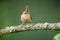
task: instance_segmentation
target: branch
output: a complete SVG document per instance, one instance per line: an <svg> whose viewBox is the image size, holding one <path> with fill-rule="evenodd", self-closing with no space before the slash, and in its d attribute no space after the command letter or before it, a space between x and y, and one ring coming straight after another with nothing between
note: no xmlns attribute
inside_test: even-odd
<svg viewBox="0 0 60 40"><path fill-rule="evenodd" d="M11 33L18 32L26 31L35 30L60 30L60 23L49 23L45 22L47 23L41 23L33 24L35 23L23 25L23 26L20 25L7 27L3 29L0 30L0 35Z"/></svg>

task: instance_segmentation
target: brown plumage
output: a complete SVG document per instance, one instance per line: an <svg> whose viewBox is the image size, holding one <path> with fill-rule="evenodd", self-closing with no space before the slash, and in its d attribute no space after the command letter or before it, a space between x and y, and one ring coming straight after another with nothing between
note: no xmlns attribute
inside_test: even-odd
<svg viewBox="0 0 60 40"><path fill-rule="evenodd" d="M32 19L31 15L29 13L29 8L27 4L25 11L22 13L21 17L21 21L24 23L30 23Z"/></svg>

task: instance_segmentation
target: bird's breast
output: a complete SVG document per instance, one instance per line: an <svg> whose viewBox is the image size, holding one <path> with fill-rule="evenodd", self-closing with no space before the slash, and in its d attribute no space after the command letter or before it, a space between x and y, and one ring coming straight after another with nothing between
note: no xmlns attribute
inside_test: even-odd
<svg viewBox="0 0 60 40"><path fill-rule="evenodd" d="M31 18L29 14L25 14L27 15L22 15L21 17L21 21L26 22L31 22Z"/></svg>

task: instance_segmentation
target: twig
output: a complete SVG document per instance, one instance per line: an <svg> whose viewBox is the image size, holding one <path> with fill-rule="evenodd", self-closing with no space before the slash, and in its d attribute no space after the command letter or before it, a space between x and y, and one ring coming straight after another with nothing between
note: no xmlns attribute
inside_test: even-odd
<svg viewBox="0 0 60 40"><path fill-rule="evenodd" d="M49 23L45 22L47 23L41 23L33 24L35 23L23 25L23 27L20 25L16 26L12 26L4 28L5 29L0 29L0 35L11 33L19 32L26 31L30 30L28 31L33 30L60 30L60 23Z"/></svg>

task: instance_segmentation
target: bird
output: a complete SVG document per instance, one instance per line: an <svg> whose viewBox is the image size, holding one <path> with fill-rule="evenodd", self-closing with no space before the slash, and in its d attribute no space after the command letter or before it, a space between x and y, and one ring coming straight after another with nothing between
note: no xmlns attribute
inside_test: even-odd
<svg viewBox="0 0 60 40"><path fill-rule="evenodd" d="M32 18L30 14L29 13L29 6L27 5L25 9L21 15L22 26L23 25L27 23L30 23L32 20Z"/></svg>

